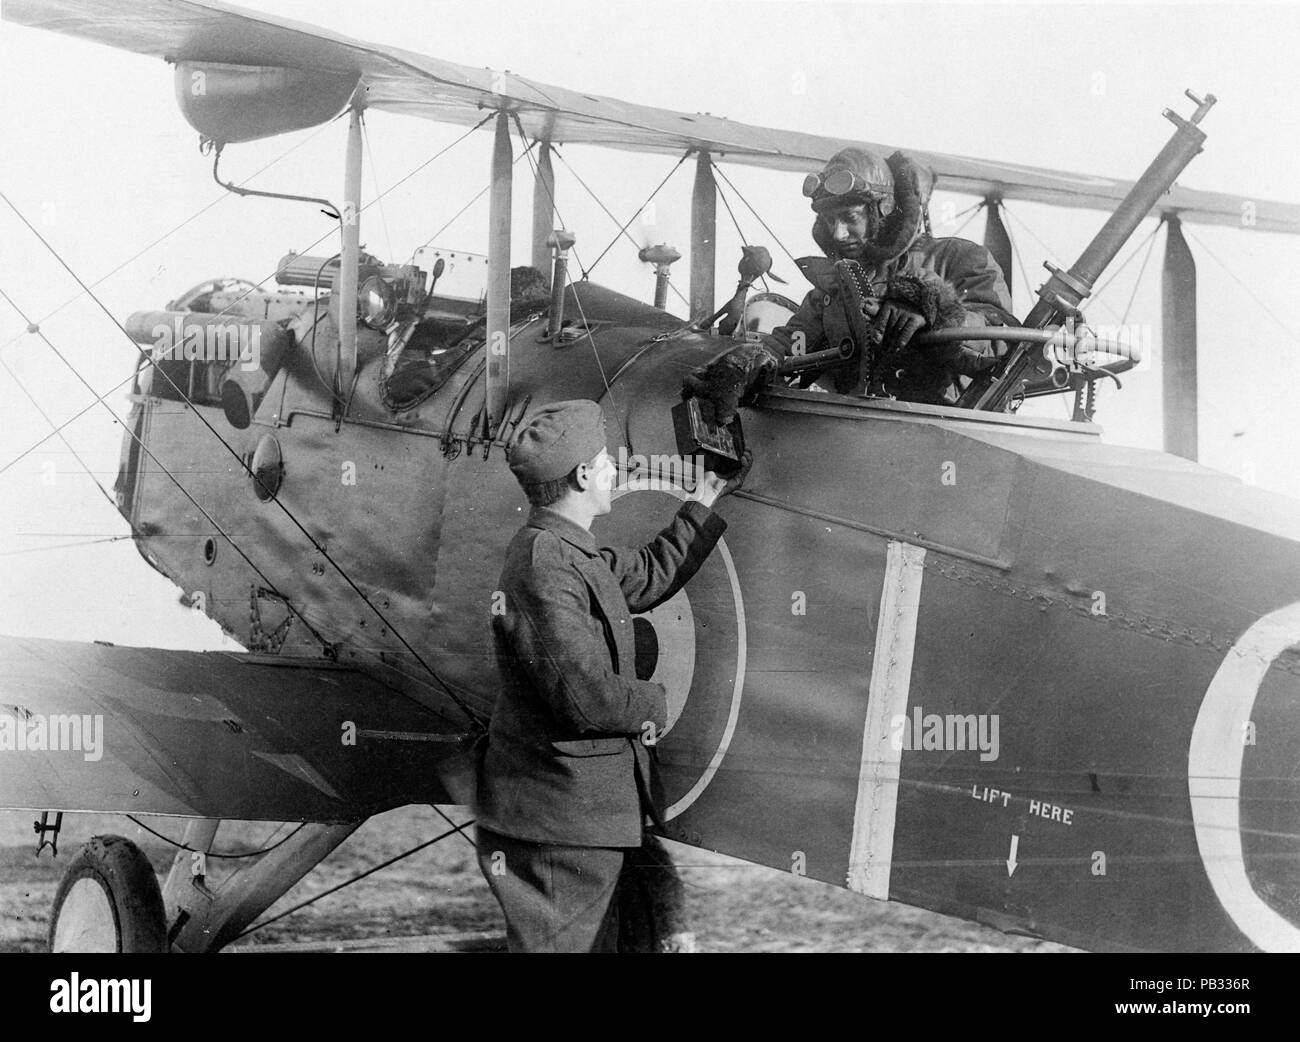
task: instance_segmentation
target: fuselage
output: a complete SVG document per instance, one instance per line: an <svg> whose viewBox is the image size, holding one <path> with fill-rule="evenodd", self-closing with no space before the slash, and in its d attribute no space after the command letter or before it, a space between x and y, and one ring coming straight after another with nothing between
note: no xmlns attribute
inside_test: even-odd
<svg viewBox="0 0 1300 1042"><path fill-rule="evenodd" d="M778 389L742 413L755 463L744 490L719 507L730 525L721 545L683 593L637 622L645 674L666 685L675 716L658 748L672 837L857 890L1091 947L1209 949L1300 947L1297 762L1300 614L1300 506L1171 456L1103 444L1097 427ZM197 404L234 454L177 401L143 388L132 423L154 458L128 444L119 492L142 553L246 647L287 655L332 655L369 671L444 714L449 731L465 727L446 690L485 715L496 697L490 619L503 550L528 511L499 443L532 408L575 396L600 400L609 420L610 452L625 463L623 488L594 532L607 542L642 543L669 519L687 471L646 473L678 451L669 414L685 373L728 346L714 336L673 334L675 318L585 282L566 312L584 317L589 332L564 344L543 338L544 317L516 324L510 358L511 425L487 443L475 421L483 403L482 348L466 353L426 398L401 412L384 405L382 334L363 333L355 395L341 420L329 392L330 331L317 328L317 366L301 347L279 372L246 430L231 428L219 404ZM263 501L242 465L272 438L284 465L275 500ZM163 471L174 473L208 516Z"/></svg>

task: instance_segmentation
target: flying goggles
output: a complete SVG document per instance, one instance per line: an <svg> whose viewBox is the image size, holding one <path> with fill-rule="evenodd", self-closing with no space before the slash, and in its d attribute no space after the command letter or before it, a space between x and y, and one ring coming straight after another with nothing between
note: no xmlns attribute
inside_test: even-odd
<svg viewBox="0 0 1300 1042"><path fill-rule="evenodd" d="M832 197L847 196L863 197L873 203L881 217L886 217L894 210L895 204L892 192L882 193L876 190L872 184L852 170L845 168L838 168L826 174L810 173L804 179L802 190L805 197L812 199L821 191Z"/></svg>

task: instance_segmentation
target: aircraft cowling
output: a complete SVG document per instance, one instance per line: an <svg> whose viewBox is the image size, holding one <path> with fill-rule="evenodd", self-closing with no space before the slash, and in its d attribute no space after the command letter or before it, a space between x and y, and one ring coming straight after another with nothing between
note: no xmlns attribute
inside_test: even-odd
<svg viewBox="0 0 1300 1042"><path fill-rule="evenodd" d="M226 418L233 428L242 430L249 426L267 390L294 348L294 335L278 322L253 320L242 316L170 311L132 312L124 325L129 336L142 347L151 347L154 361L195 362L215 368L221 375L220 398ZM189 388L177 386L178 393Z"/></svg>

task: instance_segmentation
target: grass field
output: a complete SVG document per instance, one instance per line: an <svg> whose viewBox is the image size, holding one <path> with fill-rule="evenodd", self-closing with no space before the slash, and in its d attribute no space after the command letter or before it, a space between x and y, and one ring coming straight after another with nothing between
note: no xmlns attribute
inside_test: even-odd
<svg viewBox="0 0 1300 1042"><path fill-rule="evenodd" d="M1004 934L976 924L896 904L871 901L841 889L677 844L669 844L686 884L688 926L694 931L700 952L921 951L1070 951L1059 945ZM455 835L240 940L242 946L485 931L504 936L501 915L480 873L470 843ZM47 850L35 858L34 814L13 812L0 816L0 952L44 951L50 906L64 869L85 839L110 831L131 838L145 851L162 877L169 867L173 849L123 817L66 815L57 860ZM267 918L447 830L447 823L431 807L408 807L371 819L266 913ZM217 850L259 849L285 832L265 823L228 823L218 833ZM154 829L179 840L184 823L174 819L141 819ZM458 823L468 817L463 808L443 808Z"/></svg>

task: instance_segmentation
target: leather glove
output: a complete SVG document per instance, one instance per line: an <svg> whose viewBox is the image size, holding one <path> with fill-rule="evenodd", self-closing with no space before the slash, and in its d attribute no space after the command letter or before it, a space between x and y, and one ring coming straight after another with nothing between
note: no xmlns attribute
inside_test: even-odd
<svg viewBox="0 0 1300 1042"><path fill-rule="evenodd" d="M744 341L706 366L697 369L683 378L682 398L699 397L711 403L716 424L725 425L731 422L741 401L774 375L780 360L776 352L761 342Z"/></svg>
<svg viewBox="0 0 1300 1042"><path fill-rule="evenodd" d="M953 286L938 276L927 272L897 274L888 280L876 326L884 332L884 341L894 350L902 349L922 329L942 329L964 325L966 313Z"/></svg>
<svg viewBox="0 0 1300 1042"><path fill-rule="evenodd" d="M905 348L915 334L927 326L926 318L921 312L907 304L895 300L885 299L881 303L879 312L875 320L876 327L883 333L882 343L892 350L900 350Z"/></svg>

